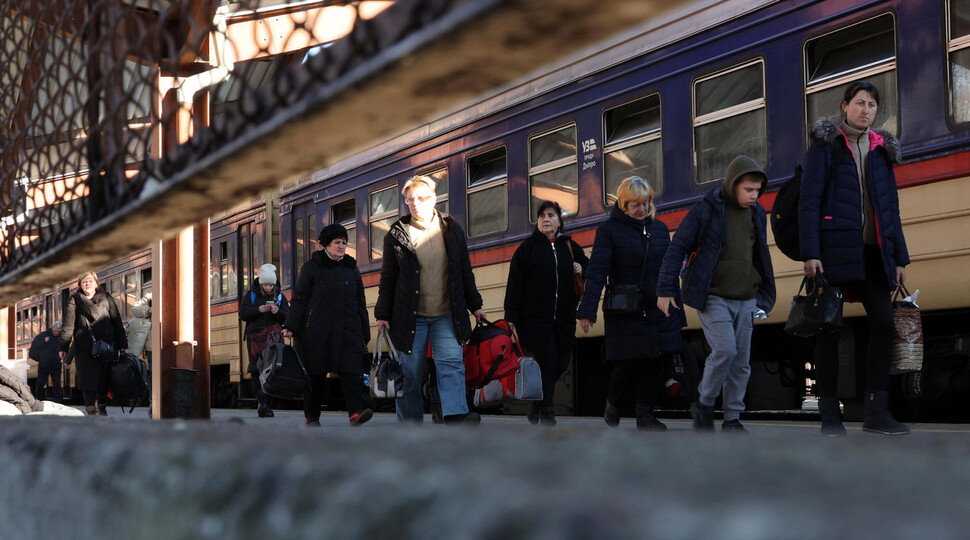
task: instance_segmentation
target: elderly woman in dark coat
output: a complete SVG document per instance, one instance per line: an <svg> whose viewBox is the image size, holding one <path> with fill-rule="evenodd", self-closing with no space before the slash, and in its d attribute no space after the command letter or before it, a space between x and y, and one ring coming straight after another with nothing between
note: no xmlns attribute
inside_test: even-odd
<svg viewBox="0 0 970 540"><path fill-rule="evenodd" d="M605 313L606 360L614 364L603 418L609 426L617 426L620 420L618 405L632 388L635 392L637 427L644 430L665 430L666 426L652 415L663 387L661 353L680 351L681 345L680 329L687 324L682 311L668 318L656 307L659 270L670 242L668 227L655 217L652 188L642 178L634 176L623 181L617 191L618 202L611 209L609 218L597 229L587 273L586 289L576 315L585 333L595 321L600 295L605 285L608 292L618 284L636 284L640 291L642 311L633 314Z"/></svg>
<svg viewBox="0 0 970 540"><path fill-rule="evenodd" d="M78 279L79 290L71 296L64 313L63 327L60 336L59 352L61 359L65 359L73 341L77 368L77 386L81 390L88 415L107 416L106 408L108 399L108 366L113 362L114 358L96 358L91 354L95 340L102 340L113 346L113 357L128 348L126 334L118 307L113 298L98 286L97 275L93 272L87 272Z"/></svg>
<svg viewBox="0 0 970 540"><path fill-rule="evenodd" d="M504 305L506 320L516 328L523 348L532 353L540 365L542 376L543 400L531 402L528 418L532 424L556 425L554 410L554 390L557 380L567 369L575 342L576 312L579 297L574 288L574 276L583 274L589 261L581 247L563 232L561 206L553 201L545 201L537 208L537 228L516 250L511 261Z"/></svg>
<svg viewBox="0 0 970 540"><path fill-rule="evenodd" d="M282 324L289 313L289 305L285 296L281 294L275 265L267 263L262 265L250 291L245 292L240 301L239 318L246 323L244 334L249 354L248 372L251 376L252 389L258 401L258 417L274 417L275 415L270 406L270 398L262 392L257 363L262 352L270 343L277 343L281 341Z"/></svg>
<svg viewBox="0 0 970 540"><path fill-rule="evenodd" d="M305 401L305 420L307 426L318 426L324 386L327 373L338 373L352 427L370 420L373 414L368 405L369 398L363 379L365 347L370 335L362 279L354 258L346 254L348 231L340 224L330 224L320 232L319 243L324 248L313 253L310 260L303 265L296 285L289 315L284 326L284 335L295 335L300 341L301 356L311 377L311 390Z"/></svg>
<svg viewBox="0 0 970 540"><path fill-rule="evenodd" d="M855 294L865 307L870 333L866 362L867 391L865 401L863 430L890 435L910 433L908 427L894 419L888 411L889 364L892 357L893 321L891 294L894 288L905 283L905 267L910 261L901 223L898 196L893 166L900 161L899 141L891 133L870 129L878 110L879 92L871 83L859 81L848 85L841 103L843 118L839 125L825 117L819 120L812 127L812 143L805 157L799 202L799 246L806 276L823 275L830 284L842 286ZM836 390L837 384L840 332L835 329L821 332L816 341L815 358L822 434L834 436L845 435Z"/></svg>

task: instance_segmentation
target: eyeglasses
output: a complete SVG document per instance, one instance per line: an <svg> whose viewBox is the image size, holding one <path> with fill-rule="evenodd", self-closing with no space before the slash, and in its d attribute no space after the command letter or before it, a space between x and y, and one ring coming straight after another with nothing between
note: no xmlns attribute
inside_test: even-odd
<svg viewBox="0 0 970 540"><path fill-rule="evenodd" d="M410 197L405 199L405 202L410 205L415 203L419 203L423 204L428 202L436 196L432 194L433 195L429 195Z"/></svg>

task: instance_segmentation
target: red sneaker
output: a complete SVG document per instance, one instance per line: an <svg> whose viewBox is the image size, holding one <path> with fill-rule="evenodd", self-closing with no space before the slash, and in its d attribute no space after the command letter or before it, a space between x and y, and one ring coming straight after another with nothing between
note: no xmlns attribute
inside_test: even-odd
<svg viewBox="0 0 970 540"><path fill-rule="evenodd" d="M373 416L373 412L369 409L365 409L359 413L356 413L350 416L349 421L351 426L358 426L370 420Z"/></svg>

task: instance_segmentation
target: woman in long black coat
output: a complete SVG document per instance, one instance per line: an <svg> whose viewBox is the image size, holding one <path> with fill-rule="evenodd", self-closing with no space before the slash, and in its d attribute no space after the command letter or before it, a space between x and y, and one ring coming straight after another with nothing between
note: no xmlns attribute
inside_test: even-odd
<svg viewBox="0 0 970 540"><path fill-rule="evenodd" d="M575 344L576 312L579 297L574 288L574 276L583 274L589 261L581 247L562 231L562 209L555 201L544 201L537 210L537 226L533 234L519 245L511 260L504 305L506 320L516 328L522 347L533 354L541 368L543 400L531 402L528 418L532 424L555 425L554 404L554 390L556 382L566 370Z"/></svg>
<svg viewBox="0 0 970 540"><path fill-rule="evenodd" d="M270 405L270 398L262 391L257 364L260 354L269 344L281 342L282 325L289 312L289 305L285 297L280 292L275 265L267 263L262 265L250 291L245 292L240 301L239 318L247 323L244 330L249 356L248 372L251 376L252 388L258 402L258 409L257 413L259 417L275 417Z"/></svg>
<svg viewBox="0 0 970 540"><path fill-rule="evenodd" d="M360 425L372 417L367 390L363 381L365 347L370 335L362 279L354 258L346 254L348 234L345 228L338 224L330 224L322 230L319 239L322 249L313 253L310 260L303 265L295 288L289 315L284 326L284 335L294 335L299 339L301 356L311 377L311 390L305 401L305 417L307 426L319 426L320 408L327 373L338 373L351 425Z"/></svg>
<svg viewBox="0 0 970 540"><path fill-rule="evenodd" d="M666 426L653 416L653 410L659 399L663 383L661 354L681 350L681 328L687 324L682 309L668 319L657 307L657 283L661 264L670 242L669 231L666 225L655 217L652 188L641 178L633 176L623 181L617 191L618 202L612 208L609 218L597 229L587 274L586 289L576 316L585 333L594 322L601 293L605 285L608 290L617 284L634 284L639 286L642 309L640 313L628 314L605 313L605 328L606 360L614 364L604 415L607 425L616 426L620 419L618 406L629 391L635 389L637 425L640 430L665 430ZM679 290L675 297L679 301Z"/></svg>
<svg viewBox="0 0 970 540"><path fill-rule="evenodd" d="M71 296L64 313L63 327L60 336L59 352L61 359L65 359L73 341L77 368L77 386L81 390L88 415L96 415L107 416L106 408L108 399L109 367L118 354L128 348L127 338L118 307L113 298L98 286L97 275L93 272L87 272L78 279L79 290ZM114 348L114 358L93 358L92 349L95 340L104 340Z"/></svg>

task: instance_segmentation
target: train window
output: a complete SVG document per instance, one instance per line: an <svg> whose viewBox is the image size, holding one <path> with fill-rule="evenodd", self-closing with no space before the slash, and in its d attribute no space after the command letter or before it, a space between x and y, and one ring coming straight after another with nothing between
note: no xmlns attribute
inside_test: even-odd
<svg viewBox="0 0 970 540"><path fill-rule="evenodd" d="M739 155L748 155L764 167L767 162L766 106L764 88L764 62L757 60L695 81L693 85L694 113L693 120L695 183L702 184L716 181L721 178L731 161Z"/></svg>
<svg viewBox="0 0 970 540"><path fill-rule="evenodd" d="M419 172L418 175L430 177L435 183L436 204L435 209L439 212L449 214L449 175L447 167L427 171Z"/></svg>
<svg viewBox="0 0 970 540"><path fill-rule="evenodd" d="M336 223L344 226L348 233L348 244L346 253L356 259L357 255L356 250L356 206L354 198L331 205L331 223Z"/></svg>
<svg viewBox="0 0 970 540"><path fill-rule="evenodd" d="M219 288L220 296L225 297L229 295L229 265L228 242L224 241L220 243L219 251L220 255L219 260L219 266L220 286Z"/></svg>
<svg viewBox="0 0 970 540"><path fill-rule="evenodd" d="M122 280L119 276L119 278L114 278L109 281L109 291L110 295L114 298L116 304L119 308L119 310L123 309L124 298Z"/></svg>
<svg viewBox="0 0 970 540"><path fill-rule="evenodd" d="M572 124L554 131L545 133L530 139L529 177L530 193L530 221L534 216L534 210L545 200L557 201L562 208L564 216L575 214L578 210L578 182L576 125Z"/></svg>
<svg viewBox="0 0 970 540"><path fill-rule="evenodd" d="M151 293L152 277L152 272L150 267L145 269L141 270L141 298Z"/></svg>
<svg viewBox="0 0 970 540"><path fill-rule="evenodd" d="M124 275L125 295L125 304L123 307L125 318L129 315L131 309L138 298L138 288L136 279L137 277L135 271Z"/></svg>
<svg viewBox="0 0 970 540"><path fill-rule="evenodd" d="M954 123L964 123L970 121L970 0L949 0L947 7L948 25L948 48L950 68L950 82L951 118Z"/></svg>
<svg viewBox="0 0 970 540"><path fill-rule="evenodd" d="M23 326L22 321L23 321L21 312L17 310L16 317L16 341L23 341Z"/></svg>
<svg viewBox="0 0 970 540"><path fill-rule="evenodd" d="M369 242L371 249L371 260L381 259L383 252L383 240L391 225L398 219L399 211L399 198L396 184L371 193L369 197Z"/></svg>
<svg viewBox="0 0 970 540"><path fill-rule="evenodd" d="M873 84L880 91L880 102L876 120L872 127L886 130L898 134L898 104L896 79L894 21L892 14L886 14L861 22L806 42L805 49L806 85L806 125L810 126L820 117L829 117L841 121L842 113L840 105L846 88L854 81L865 80ZM806 133L806 142L810 141L810 133Z"/></svg>
<svg viewBox="0 0 970 540"><path fill-rule="evenodd" d="M315 212L313 213L309 213L307 217L307 228L308 232L307 237L307 244L308 254L307 259L308 261L310 256L315 250L316 252L315 246L318 240L316 220Z"/></svg>
<svg viewBox="0 0 970 540"><path fill-rule="evenodd" d="M36 336L41 331L40 327L39 329L40 323L38 308L35 306L31 308L31 333L30 337Z"/></svg>
<svg viewBox="0 0 970 540"><path fill-rule="evenodd" d="M303 216L294 220L294 255L295 259L294 270L299 273L306 261L305 228L305 224Z"/></svg>
<svg viewBox="0 0 970 540"><path fill-rule="evenodd" d="M466 167L467 175L466 206L468 235L471 237L508 230L508 194L507 153L506 148L502 147L468 158Z"/></svg>
<svg viewBox="0 0 970 540"><path fill-rule="evenodd" d="M253 269L251 245L251 235L245 234L240 236L239 245L239 266L238 270L241 280L242 292L248 291L252 286ZM248 226L245 228L248 230Z"/></svg>
<svg viewBox="0 0 970 540"><path fill-rule="evenodd" d="M604 147L603 151L604 167L604 203L611 206L616 200L616 192L623 179L634 175L645 179L654 190L656 197L662 192L662 162L660 94L654 94L607 110L603 113Z"/></svg>

